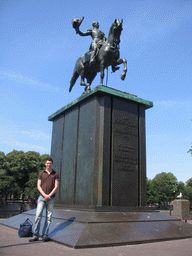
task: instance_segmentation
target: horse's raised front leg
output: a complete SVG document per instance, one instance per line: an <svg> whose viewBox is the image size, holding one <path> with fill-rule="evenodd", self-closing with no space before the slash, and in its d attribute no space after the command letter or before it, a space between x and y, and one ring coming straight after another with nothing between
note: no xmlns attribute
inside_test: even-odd
<svg viewBox="0 0 192 256"><path fill-rule="evenodd" d="M124 80L126 76L127 70L127 60L125 59L118 59L117 61L117 65L119 65L123 63L124 64L124 68L123 72L120 76L121 79Z"/></svg>
<svg viewBox="0 0 192 256"><path fill-rule="evenodd" d="M103 59L100 63L100 85L103 85L104 73L105 64L104 66L104 60Z"/></svg>

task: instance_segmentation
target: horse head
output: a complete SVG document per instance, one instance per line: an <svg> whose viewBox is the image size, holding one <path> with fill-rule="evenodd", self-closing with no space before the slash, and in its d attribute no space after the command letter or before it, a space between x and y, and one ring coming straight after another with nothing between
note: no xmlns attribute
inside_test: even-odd
<svg viewBox="0 0 192 256"><path fill-rule="evenodd" d="M112 39L113 43L113 44L117 45L116 46L120 44L120 39L121 31L123 30L122 26L123 20L119 21L121 20L116 19L115 20L112 24L110 28L108 38L111 42Z"/></svg>

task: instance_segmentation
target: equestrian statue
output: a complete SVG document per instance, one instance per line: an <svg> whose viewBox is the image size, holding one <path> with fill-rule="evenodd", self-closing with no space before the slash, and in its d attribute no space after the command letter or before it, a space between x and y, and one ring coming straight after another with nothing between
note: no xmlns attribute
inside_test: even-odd
<svg viewBox="0 0 192 256"><path fill-rule="evenodd" d="M93 29L89 29L85 32L81 32L79 28L84 18L79 19L73 19L72 23L73 27L80 36L91 36L93 40L87 53L80 56L76 62L72 77L70 83L69 92L71 91L75 83L79 76L81 77L80 85L85 86L85 92L90 91L90 87L92 82L100 70L100 85L103 85L104 73L104 69L111 65L112 67L112 72L114 72L120 68L116 66L124 63L124 68L123 72L120 76L121 79L124 80L126 76L127 68L127 60L118 58L120 55L119 50L120 38L122 27L123 20L119 21L117 18L112 24L109 31L108 37L106 38L104 33L99 29L99 24L96 20L92 22ZM86 78L87 82L84 82Z"/></svg>

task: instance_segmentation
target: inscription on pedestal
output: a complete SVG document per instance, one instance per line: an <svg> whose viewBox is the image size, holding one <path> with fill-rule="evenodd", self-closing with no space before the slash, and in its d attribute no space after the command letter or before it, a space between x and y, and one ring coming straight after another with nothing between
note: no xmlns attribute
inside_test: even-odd
<svg viewBox="0 0 192 256"><path fill-rule="evenodd" d="M112 189L113 193L112 202L113 205L123 205L136 206L137 204L138 198L136 190L138 183L138 126L137 109L137 105L132 103L119 101L118 99L114 99L113 114L112 145ZM130 198L130 193L133 195ZM117 192L121 190L121 193Z"/></svg>
<svg viewBox="0 0 192 256"><path fill-rule="evenodd" d="M137 155L137 144L135 149L134 144L135 140L135 138L137 142L138 133L138 129L136 125L136 123L131 123L129 119L125 117L121 118L119 118L114 121L114 136L118 139L117 144L114 148L114 162L118 165L117 170L122 171L128 171L132 172L137 170L138 161L136 160L138 159L136 153ZM118 141L123 141L119 145Z"/></svg>

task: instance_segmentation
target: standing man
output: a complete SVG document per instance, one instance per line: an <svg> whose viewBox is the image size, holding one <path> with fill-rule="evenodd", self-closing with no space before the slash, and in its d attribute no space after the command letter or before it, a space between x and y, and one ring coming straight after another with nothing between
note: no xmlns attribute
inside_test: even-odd
<svg viewBox="0 0 192 256"><path fill-rule="evenodd" d="M39 239L40 224L41 222L43 210L46 209L45 220L45 221L42 233L42 238L44 242L49 241L48 235L49 227L51 223L53 207L54 207L55 199L55 193L58 188L59 182L59 175L52 168L53 162L52 158L48 158L47 160L46 158L45 166L46 166L45 170L39 173L38 178L37 184L37 188L40 193L38 200L36 214L35 222L34 235L33 239L28 240L32 242L38 241Z"/></svg>

